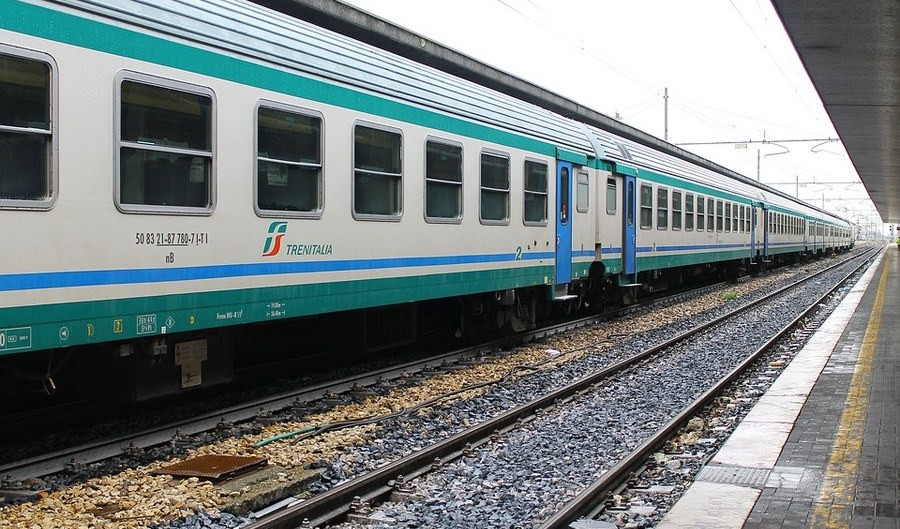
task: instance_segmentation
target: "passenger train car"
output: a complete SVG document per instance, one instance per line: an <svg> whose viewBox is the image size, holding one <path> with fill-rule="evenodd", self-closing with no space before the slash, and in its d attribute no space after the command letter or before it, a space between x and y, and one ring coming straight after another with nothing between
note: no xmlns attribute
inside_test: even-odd
<svg viewBox="0 0 900 529"><path fill-rule="evenodd" d="M352 311L367 331L363 345L373 348L414 335L419 307L445 307L460 335L484 327L525 328L556 307L577 308L613 296L629 298L697 274L730 272L849 248L854 238L848 221L746 179L558 114L245 1L233 0L6 0L0 10L0 379L9 393L39 383L49 392L61 384L121 385L141 399L217 383L231 378L240 339L288 320L283 336L302 350L316 329L299 318Z"/></svg>

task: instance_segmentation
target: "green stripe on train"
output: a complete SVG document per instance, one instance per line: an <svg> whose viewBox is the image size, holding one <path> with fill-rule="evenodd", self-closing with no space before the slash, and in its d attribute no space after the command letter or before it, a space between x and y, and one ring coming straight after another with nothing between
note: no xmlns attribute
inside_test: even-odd
<svg viewBox="0 0 900 529"><path fill-rule="evenodd" d="M745 250L727 251L679 254L664 254L648 256L644 255L638 255L636 262L636 268L638 272L666 268L700 264L722 261L749 258L749 249Z"/></svg>
<svg viewBox="0 0 900 529"><path fill-rule="evenodd" d="M541 265L520 268L424 275L417 276L276 287L257 288L111 300L79 302L0 309L0 333L14 329L28 329L30 343L28 349L17 349L9 343L0 344L0 355L18 352L130 339L141 337L276 320L322 313L365 308L477 293L486 291L542 285L554 277L554 266Z"/></svg>

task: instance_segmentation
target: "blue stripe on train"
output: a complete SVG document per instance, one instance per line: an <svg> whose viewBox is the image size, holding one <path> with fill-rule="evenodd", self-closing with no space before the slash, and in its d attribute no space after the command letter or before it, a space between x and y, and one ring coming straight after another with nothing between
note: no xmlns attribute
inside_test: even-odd
<svg viewBox="0 0 900 529"><path fill-rule="evenodd" d="M0 291L23 290L54 288L181 281L269 275L367 270L395 268L424 267L467 264L507 262L515 261L515 254L485 254L481 255L468 255L319 261L232 264L174 268L49 272L0 275ZM551 260L555 257L553 252L523 253L522 260Z"/></svg>

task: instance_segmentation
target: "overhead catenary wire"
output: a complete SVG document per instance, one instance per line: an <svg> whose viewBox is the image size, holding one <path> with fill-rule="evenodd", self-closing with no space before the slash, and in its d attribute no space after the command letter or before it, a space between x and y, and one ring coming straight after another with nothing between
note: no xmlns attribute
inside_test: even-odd
<svg viewBox="0 0 900 529"><path fill-rule="evenodd" d="M640 80L590 51L590 50L583 45L572 41L568 34L561 32L534 18L511 4L505 0L495 0L495 1L523 18L536 25L563 42L604 66L614 71L644 89L658 96L660 95L659 89L644 81ZM547 12L530 0L525 0L533 6L545 13Z"/></svg>
<svg viewBox="0 0 900 529"><path fill-rule="evenodd" d="M799 90L792 80L788 76L779 63L772 54L768 46L763 41L752 25L747 19L735 3L734 0L729 0L730 4L758 42L768 57L787 83L792 89L807 111L813 118L818 119L817 115L811 108L805 99L800 95Z"/></svg>

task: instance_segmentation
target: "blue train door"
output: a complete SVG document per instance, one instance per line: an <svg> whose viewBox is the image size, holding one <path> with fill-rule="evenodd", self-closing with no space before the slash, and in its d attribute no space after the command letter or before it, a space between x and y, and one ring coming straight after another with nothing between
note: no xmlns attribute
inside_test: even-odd
<svg viewBox="0 0 900 529"><path fill-rule="evenodd" d="M750 239L750 260L754 261L756 257L756 243L757 221L758 218L757 207L755 203L751 203L750 211L751 211Z"/></svg>
<svg viewBox="0 0 900 529"><path fill-rule="evenodd" d="M573 168L572 164L568 162L558 161L557 170L557 219L556 270L555 285L569 284L571 277L572 245L572 230L570 214L571 187Z"/></svg>
<svg viewBox="0 0 900 529"><path fill-rule="evenodd" d="M627 275L631 275L636 274L636 179L633 175L624 175L624 206L622 260L623 258L623 273Z"/></svg>

